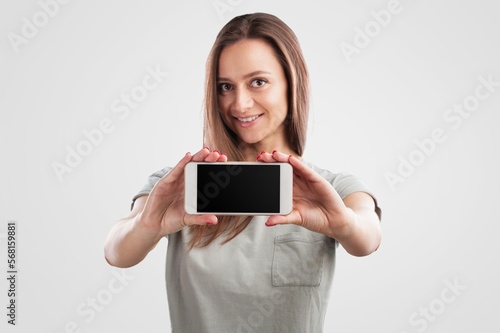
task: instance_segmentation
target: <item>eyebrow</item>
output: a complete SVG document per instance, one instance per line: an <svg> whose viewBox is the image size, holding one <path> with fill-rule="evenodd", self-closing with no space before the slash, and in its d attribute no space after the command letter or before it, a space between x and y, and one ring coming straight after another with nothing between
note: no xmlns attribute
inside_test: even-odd
<svg viewBox="0 0 500 333"><path fill-rule="evenodd" d="M258 70L260 71L255 71L247 74L242 77L245 79L255 76L265 74L271 75L271 73L266 71L264 71ZM217 77L217 81L230 81L230 79L229 78L221 77Z"/></svg>

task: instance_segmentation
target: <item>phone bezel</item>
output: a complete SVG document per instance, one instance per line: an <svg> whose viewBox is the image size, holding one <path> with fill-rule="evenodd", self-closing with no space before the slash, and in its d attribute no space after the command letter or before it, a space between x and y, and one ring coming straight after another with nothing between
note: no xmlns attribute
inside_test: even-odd
<svg viewBox="0 0 500 333"><path fill-rule="evenodd" d="M189 214L204 214L227 215L247 215L254 216L259 215L263 216L278 215L287 215L292 211L293 205L293 169L291 165L287 163L273 163L251 162L190 162L184 167L185 179L184 201L185 211ZM236 166L255 165L259 166L272 165L276 165L280 166L280 208L279 212L223 212L197 212L197 182L198 178L197 173L197 165L201 164L210 165L218 164L219 165Z"/></svg>

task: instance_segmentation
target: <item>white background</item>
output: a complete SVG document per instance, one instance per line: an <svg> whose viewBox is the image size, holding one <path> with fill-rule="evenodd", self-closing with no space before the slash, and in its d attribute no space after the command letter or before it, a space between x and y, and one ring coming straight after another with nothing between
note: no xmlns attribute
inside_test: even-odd
<svg viewBox="0 0 500 333"><path fill-rule="evenodd" d="M18 268L17 327L6 324L7 280L0 281L1 332L168 332L170 327L164 280L165 240L140 264L123 272L106 264L103 255L103 241L113 224L128 213L131 198L141 187L150 173L177 162L186 152L201 149L203 83L205 59L219 29L233 16L256 11L271 12L285 21L298 35L311 73L313 96L306 159L333 172L347 171L361 178L377 195L383 210L383 244L375 254L360 259L340 250L324 332L378 333L449 332L499 332L498 312L500 296L498 254L500 165L499 154L500 89L498 85L458 127L442 118L453 105L472 101L480 76L500 83L499 6L495 1L457 1L401 0L389 23L377 30L372 12L387 9L389 1L211 1L74 1L59 5L58 11L44 23L39 1L2 1L0 8L0 136L0 265L3 277L7 272L6 238L8 220L18 222ZM64 165L68 147L74 149L86 138L81 132L95 129L103 119L109 119L114 127L71 172L63 174L60 182L52 166L56 162ZM112 111L112 103L141 84L149 66L169 73L159 86L124 119ZM354 45L357 29L373 28L369 44L347 59L341 49L342 42ZM428 139L435 128L440 128L447 139L423 155L415 142ZM391 187L385 174L397 174L401 160L412 157L419 164ZM8 37L21 36L26 20L32 21L39 19L38 32L15 48ZM114 274L125 274L130 279L122 285ZM92 298L103 301L92 311ZM418 313L429 308L428 320ZM453 292L447 284L463 286ZM228 4L222 10L215 7L218 3Z"/></svg>

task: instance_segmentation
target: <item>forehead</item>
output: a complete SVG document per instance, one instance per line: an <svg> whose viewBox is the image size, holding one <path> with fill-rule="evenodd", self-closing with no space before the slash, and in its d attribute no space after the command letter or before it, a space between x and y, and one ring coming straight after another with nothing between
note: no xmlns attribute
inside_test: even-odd
<svg viewBox="0 0 500 333"><path fill-rule="evenodd" d="M238 78L252 72L259 71L266 71L274 74L278 74L282 72L282 68L274 49L268 43L261 39L245 39L224 48L219 56L218 77Z"/></svg>

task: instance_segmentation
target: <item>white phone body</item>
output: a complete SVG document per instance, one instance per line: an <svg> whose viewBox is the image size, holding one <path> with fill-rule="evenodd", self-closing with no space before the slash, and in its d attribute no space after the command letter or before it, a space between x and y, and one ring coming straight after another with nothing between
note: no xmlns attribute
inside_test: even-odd
<svg viewBox="0 0 500 333"><path fill-rule="evenodd" d="M288 215L292 210L293 188L293 171L291 165L286 163L236 162L218 162L214 163L200 162L190 162L185 167L185 211L190 214L242 215Z"/></svg>

